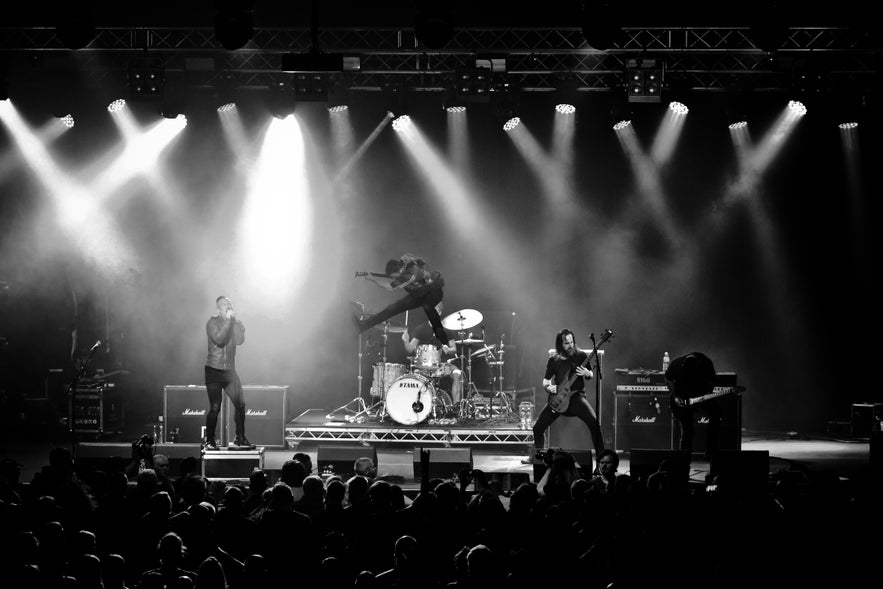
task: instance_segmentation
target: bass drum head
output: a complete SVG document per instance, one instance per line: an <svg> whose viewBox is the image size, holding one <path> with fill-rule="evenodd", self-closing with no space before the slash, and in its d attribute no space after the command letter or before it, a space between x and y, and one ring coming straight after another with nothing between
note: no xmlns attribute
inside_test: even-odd
<svg viewBox="0 0 883 589"><path fill-rule="evenodd" d="M435 389L429 378L416 374L412 374L400 378L393 382L386 394L386 410L392 419L401 424L412 425L420 423L426 419L432 411L436 395Z"/></svg>

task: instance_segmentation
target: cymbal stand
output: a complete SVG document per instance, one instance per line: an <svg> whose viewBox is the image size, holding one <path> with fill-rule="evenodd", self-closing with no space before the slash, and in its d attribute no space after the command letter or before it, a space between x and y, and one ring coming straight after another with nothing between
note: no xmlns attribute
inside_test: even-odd
<svg viewBox="0 0 883 589"><path fill-rule="evenodd" d="M498 370L497 380L499 384L499 390L495 392L494 397L500 399L500 414L510 418L514 413L509 397L504 390L504 378L503 374L504 358L505 353L502 338L501 339L499 353L499 360L496 359L492 350L488 350L489 366L496 366Z"/></svg>
<svg viewBox="0 0 883 589"><path fill-rule="evenodd" d="M353 399L341 406L333 410L326 415L326 419L334 419L336 415L341 412L347 413L344 417L344 421L354 421L357 416L365 413L368 409L362 396L362 384L363 380L362 369L363 347L362 342L362 334L358 334L358 348L357 357L358 361L357 378L357 396ZM355 409L350 407L355 404Z"/></svg>
<svg viewBox="0 0 883 589"><path fill-rule="evenodd" d="M385 419L387 415L386 405L385 401L386 395L387 343L388 345L389 321L383 323L384 327L382 339L382 357L378 380L379 380L379 401L364 409L352 417L352 421L356 421L361 418L363 422L365 417L370 416L374 416L381 420Z"/></svg>

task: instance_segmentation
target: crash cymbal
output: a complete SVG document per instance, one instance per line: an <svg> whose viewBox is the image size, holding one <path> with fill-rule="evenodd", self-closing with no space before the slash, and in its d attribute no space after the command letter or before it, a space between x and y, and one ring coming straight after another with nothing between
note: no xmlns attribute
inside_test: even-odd
<svg viewBox="0 0 883 589"><path fill-rule="evenodd" d="M479 311L472 309L462 309L451 314L442 319L442 324L444 328L453 331L458 331L468 329L477 325L483 320L483 316Z"/></svg>
<svg viewBox="0 0 883 589"><path fill-rule="evenodd" d="M487 345L477 350L470 355L472 357L488 353L496 348L496 344L490 344L492 345Z"/></svg>
<svg viewBox="0 0 883 589"><path fill-rule="evenodd" d="M455 340L451 343L457 344L468 345L474 345L483 344L485 340L475 339L465 339L463 340Z"/></svg>

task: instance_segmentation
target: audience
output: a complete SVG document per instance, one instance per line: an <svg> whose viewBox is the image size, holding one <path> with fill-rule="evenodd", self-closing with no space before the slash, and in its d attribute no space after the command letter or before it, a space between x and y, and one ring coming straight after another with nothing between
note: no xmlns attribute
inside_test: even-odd
<svg viewBox="0 0 883 589"><path fill-rule="evenodd" d="M245 482L208 481L190 468L174 479L161 458L128 480L122 469L88 471L81 465L75 467L67 450L53 450L48 464L29 482L20 482L17 462L5 460L0 473L0 537L8 549L0 552L0 564L10 587L259 589L285 586L374 587L533 587L575 577L591 589L646 586L750 586L767 581L774 586L813 584L817 580L809 568L775 566L780 562L820 556L827 551L842 562L852 554L871 557L872 549L862 541L865 529L880 529L879 477L872 474L847 484L832 476L806 476L792 471L775 473L766 497L740 495L739 475L723 475L708 484L685 485L676 465L665 463L645 481L619 473L619 455L607 449L598 456L599 472L587 480L580 477L571 455L564 451L549 453L547 475L540 483L526 482L507 493L485 473L471 472L479 481L471 491L459 480L430 480L407 506L402 487L370 476L370 469L347 480L314 476L303 455L286 462L279 482L269 487L267 473L257 469ZM828 585L859 586L852 566L828 577ZM757 578L751 571L773 570L769 578ZM696 529L708 537L708 542L696 542Z"/></svg>

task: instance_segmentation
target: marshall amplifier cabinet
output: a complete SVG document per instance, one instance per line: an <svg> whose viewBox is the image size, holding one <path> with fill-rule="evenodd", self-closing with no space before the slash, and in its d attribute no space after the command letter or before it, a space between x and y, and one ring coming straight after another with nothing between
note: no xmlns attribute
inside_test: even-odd
<svg viewBox="0 0 883 589"><path fill-rule="evenodd" d="M165 429L163 442L173 441L177 443L200 443L204 440L206 415L208 408L208 398L205 385L169 385L164 387L164 417ZM216 434L216 439L221 445L225 445L227 441L223 427L227 403L222 403Z"/></svg>
<svg viewBox="0 0 883 589"><path fill-rule="evenodd" d="M719 405L722 411L719 438L719 450L741 450L741 390L736 384L736 373L717 373L715 384L714 393L724 393L713 401ZM694 429L694 436L692 448L692 455L702 455L707 451L709 418L700 402L693 411ZM675 419L672 430L672 448L678 448L680 437L680 426Z"/></svg>
<svg viewBox="0 0 883 589"><path fill-rule="evenodd" d="M666 450L671 448L672 421L667 392L617 392L615 396L616 417L615 440L614 446L617 452L630 452L633 448Z"/></svg>
<svg viewBox="0 0 883 589"><path fill-rule="evenodd" d="M285 447L285 426L287 422L288 398L289 386L251 385L243 385L244 399L246 408L245 429L246 436L252 444L259 446L274 447ZM225 395L227 434L227 439L232 441L235 434L235 412L229 399Z"/></svg>

